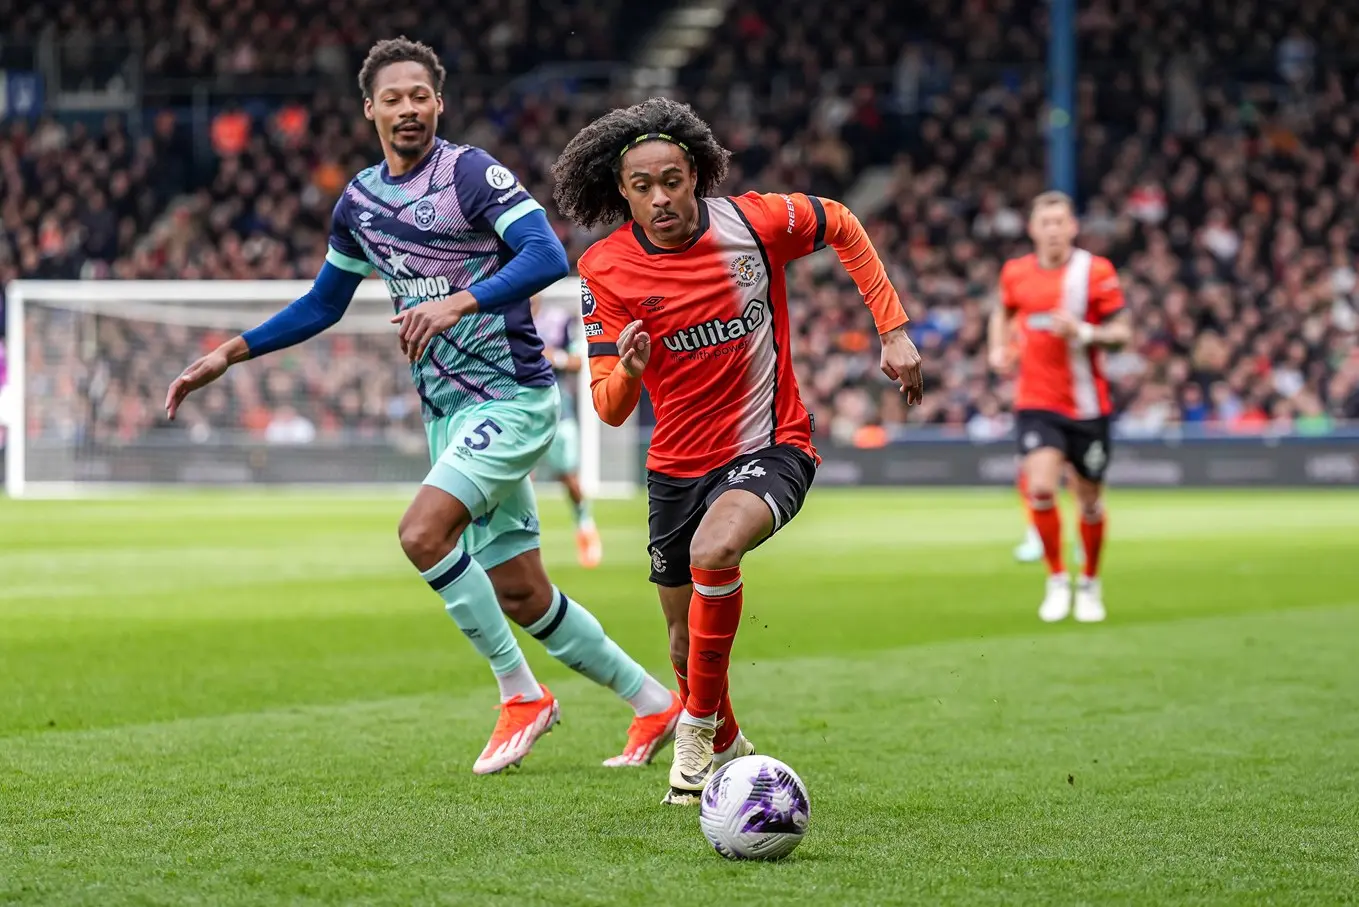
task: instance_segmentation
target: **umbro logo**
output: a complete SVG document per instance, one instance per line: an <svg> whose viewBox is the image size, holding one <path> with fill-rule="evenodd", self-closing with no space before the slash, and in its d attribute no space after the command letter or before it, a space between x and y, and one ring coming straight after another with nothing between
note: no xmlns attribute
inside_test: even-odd
<svg viewBox="0 0 1359 907"><path fill-rule="evenodd" d="M641 305L651 313L662 311L664 307L662 304L665 298L662 296L652 296L642 301Z"/></svg>

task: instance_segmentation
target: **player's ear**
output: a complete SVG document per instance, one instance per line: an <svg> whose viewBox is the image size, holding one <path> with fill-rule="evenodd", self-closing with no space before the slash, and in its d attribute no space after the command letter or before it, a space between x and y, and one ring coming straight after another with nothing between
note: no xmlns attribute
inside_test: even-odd
<svg viewBox="0 0 1359 907"><path fill-rule="evenodd" d="M444 101L441 93L436 93L436 114L441 116L444 112Z"/></svg>
<svg viewBox="0 0 1359 907"><path fill-rule="evenodd" d="M366 97L364 100L364 114L366 119L370 121L374 121L373 104L372 97Z"/></svg>

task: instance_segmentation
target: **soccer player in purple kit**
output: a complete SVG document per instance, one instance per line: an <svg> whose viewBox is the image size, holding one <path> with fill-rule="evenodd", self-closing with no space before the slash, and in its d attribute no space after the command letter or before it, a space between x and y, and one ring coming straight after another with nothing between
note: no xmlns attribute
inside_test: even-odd
<svg viewBox="0 0 1359 907"><path fill-rule="evenodd" d="M501 691L500 719L472 771L486 775L519 763L558 720L559 707L554 695L535 679L504 615L511 617L561 662L621 695L636 712L622 753L604 762L612 767L645 764L671 737L683 704L609 638L593 615L550 583L540 558L538 514L529 472L548 452L557 428L561 396L532 319L530 298L568 272L567 258L541 207L508 170L480 148L447 142L435 136L445 72L431 47L402 38L377 42L359 72L366 117L375 124L385 159L355 176L335 206L326 260L310 291L261 325L231 340L188 367L170 386L165 405L171 419L188 394L221 377L231 365L301 342L340 321L361 279L375 271L385 280L396 309L394 321L420 397L433 466L399 524L399 540L407 557L445 603L447 611L479 653L489 661Z"/></svg>

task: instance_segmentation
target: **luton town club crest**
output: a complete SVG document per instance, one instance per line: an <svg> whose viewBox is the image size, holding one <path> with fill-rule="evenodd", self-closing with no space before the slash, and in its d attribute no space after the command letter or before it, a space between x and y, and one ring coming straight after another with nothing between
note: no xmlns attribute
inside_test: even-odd
<svg viewBox="0 0 1359 907"><path fill-rule="evenodd" d="M750 254L742 254L733 260L730 268L734 281L741 287L750 287L757 283L762 277L762 270L756 257Z"/></svg>

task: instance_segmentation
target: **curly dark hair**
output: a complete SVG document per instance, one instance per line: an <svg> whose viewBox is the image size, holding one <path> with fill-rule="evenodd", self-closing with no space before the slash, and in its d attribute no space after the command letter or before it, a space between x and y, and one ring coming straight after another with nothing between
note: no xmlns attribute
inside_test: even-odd
<svg viewBox="0 0 1359 907"><path fill-rule="evenodd" d="M371 98L375 79L378 72L385 67L396 63L413 62L422 65L429 73L436 92L442 93L446 72L433 48L421 42L413 41L403 35L396 38L381 40L374 44L368 53L359 71L358 82L365 100Z"/></svg>
<svg viewBox="0 0 1359 907"><path fill-rule="evenodd" d="M719 144L708 124L696 114L688 104L665 98L653 98L634 106L616 109L592 122L574 137L551 168L556 183L553 196L561 213L582 227L589 228L600 223L614 223L631 217L627 201L618 191L623 149L628 143L643 135L663 133L686 145L691 162L697 173L697 196L709 195L726 180L730 152Z"/></svg>

